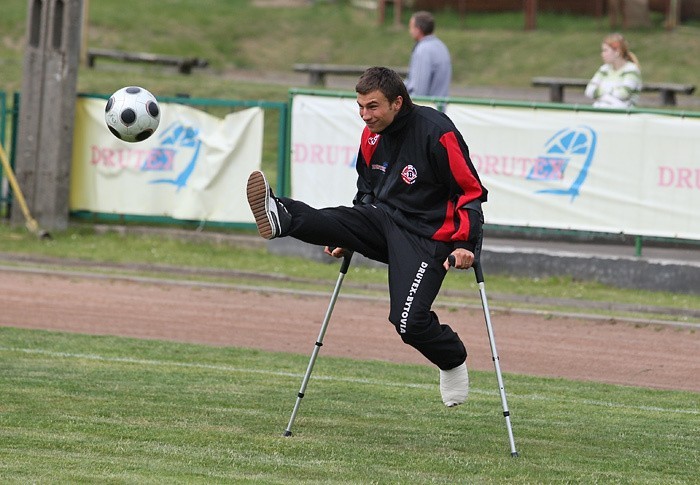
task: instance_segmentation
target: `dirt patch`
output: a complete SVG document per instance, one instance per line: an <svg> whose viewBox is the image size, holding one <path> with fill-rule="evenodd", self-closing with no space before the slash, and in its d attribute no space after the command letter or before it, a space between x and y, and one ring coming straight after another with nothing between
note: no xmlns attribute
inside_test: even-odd
<svg viewBox="0 0 700 485"><path fill-rule="evenodd" d="M0 286L3 299L0 325L199 343L223 346L235 346L310 355L329 301L329 297L303 296L285 293L249 291L210 287L138 283L114 279L86 278L3 271ZM700 357L700 332L689 329L604 322L572 318L548 318L543 316L495 312L492 317L503 372L554 377L665 389L700 391ZM344 298L341 293L324 341L322 354L363 359L375 359L403 363L427 363L421 355L403 343L387 320L388 303ZM453 312L438 308L442 320L451 324L466 342L469 353L468 364L471 369L494 370L482 310L463 309Z"/></svg>

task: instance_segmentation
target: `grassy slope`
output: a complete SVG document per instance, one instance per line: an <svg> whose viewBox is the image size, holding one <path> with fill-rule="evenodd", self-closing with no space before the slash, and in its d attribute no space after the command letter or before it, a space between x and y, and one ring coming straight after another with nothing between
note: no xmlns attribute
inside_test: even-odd
<svg viewBox="0 0 700 485"><path fill-rule="evenodd" d="M233 69L288 72L294 62L320 62L399 65L407 62L413 44L405 29L396 29L389 24L378 28L374 12L351 7L347 1L317 2L312 6L297 8L257 8L247 0L165 0L157 2L125 0L118 2L90 2L89 46L202 57L210 60L211 68L191 76L182 76L163 69L144 69L116 64L113 71L81 69L78 86L81 91L109 93L125 84L143 83L162 93L188 92L197 97L241 97L284 100L285 90L269 86L233 84L225 75ZM531 77L538 75L589 77L600 63L599 41L608 31L607 19L541 14L537 32L523 32L521 13L494 15L468 15L464 20L449 11L437 14L438 33L452 51L455 85L528 87ZM662 30L660 17L655 17L654 28L625 32L642 63L645 78L654 81L695 82L700 71L700 28L696 25L685 25L670 33ZM0 65L2 69L0 89L11 91L20 89L27 2L8 2L0 19Z"/></svg>
<svg viewBox="0 0 700 485"><path fill-rule="evenodd" d="M390 22L377 27L375 12L352 7L349 1L317 2L310 6L294 8L258 8L249 0L165 0L157 2L124 0L119 2L90 2L88 46L206 58L211 66L187 76L178 74L174 68L99 60L99 69L80 68L78 82L79 92L108 94L125 85L143 85L159 96L187 93L194 97L278 101L287 101L291 82L278 82L292 72L292 64L299 62L318 62L399 65L407 63L413 44L405 28L396 29ZM609 26L606 19L540 14L537 32L523 32L522 13L468 15L464 20L450 11L437 13L438 35L449 45L453 59L455 86L498 86L528 88L533 75L589 77L600 64L599 45ZM700 66L700 25L685 25L670 33L662 30L662 17L655 17L654 28L625 32L642 63L645 78L654 81L695 82ZM27 10L27 2L5 2L0 17L0 89L11 93L21 89ZM263 159L266 171L275 174L277 157L275 115L266 117L266 136ZM271 73L277 82L256 82L261 73ZM251 81L241 81L241 74L245 75ZM405 11L405 24L411 12Z"/></svg>

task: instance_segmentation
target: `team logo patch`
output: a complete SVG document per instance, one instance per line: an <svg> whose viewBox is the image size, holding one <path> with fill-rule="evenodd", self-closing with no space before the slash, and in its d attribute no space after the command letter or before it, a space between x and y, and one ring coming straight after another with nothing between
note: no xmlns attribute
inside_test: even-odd
<svg viewBox="0 0 700 485"><path fill-rule="evenodd" d="M417 178L417 171L413 165L408 165L402 169L401 175L404 182L409 185L413 184Z"/></svg>
<svg viewBox="0 0 700 485"><path fill-rule="evenodd" d="M367 142L368 144L373 146L376 145L380 137L380 135L379 134L375 134L375 135L368 137Z"/></svg>

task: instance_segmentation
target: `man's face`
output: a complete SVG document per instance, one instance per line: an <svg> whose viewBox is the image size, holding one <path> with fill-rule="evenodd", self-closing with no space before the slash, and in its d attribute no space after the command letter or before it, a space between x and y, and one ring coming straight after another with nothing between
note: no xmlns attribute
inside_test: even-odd
<svg viewBox="0 0 700 485"><path fill-rule="evenodd" d="M419 40L421 38L422 34L422 33L419 28L415 25L415 21L413 17L409 21L408 27L410 36L415 40Z"/></svg>
<svg viewBox="0 0 700 485"><path fill-rule="evenodd" d="M401 108L403 100L401 95L391 103L381 91L376 90L366 94L357 93L357 101L361 118L372 133L380 133L391 124Z"/></svg>

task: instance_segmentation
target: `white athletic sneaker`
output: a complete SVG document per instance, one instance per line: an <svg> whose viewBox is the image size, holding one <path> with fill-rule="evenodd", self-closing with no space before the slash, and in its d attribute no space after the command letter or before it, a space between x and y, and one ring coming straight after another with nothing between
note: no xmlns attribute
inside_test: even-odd
<svg viewBox="0 0 700 485"><path fill-rule="evenodd" d="M249 177L246 190L248 202L255 219L260 235L264 238L269 240L280 236L288 229L291 222L291 216L287 211L283 204L275 197L263 173L259 171L253 171Z"/></svg>
<svg viewBox="0 0 700 485"><path fill-rule="evenodd" d="M449 370L440 370L440 390L444 404L448 407L456 406L465 402L467 398L469 389L469 380L466 362L459 366Z"/></svg>

